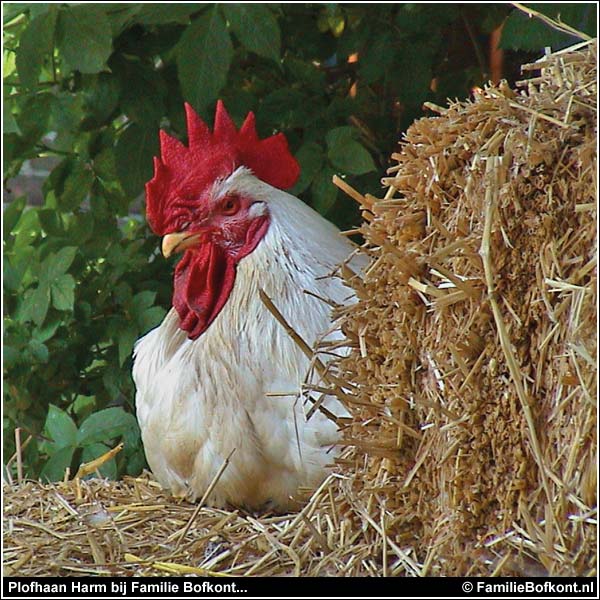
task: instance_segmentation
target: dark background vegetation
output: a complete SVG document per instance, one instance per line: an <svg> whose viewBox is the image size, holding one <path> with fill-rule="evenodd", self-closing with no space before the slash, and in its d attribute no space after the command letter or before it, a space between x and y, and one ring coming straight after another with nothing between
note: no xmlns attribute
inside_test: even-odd
<svg viewBox="0 0 600 600"><path fill-rule="evenodd" d="M344 229L360 223L356 207L330 183L333 173L342 174L354 187L377 195L391 153L411 121L425 114L423 102L445 103L447 98L467 98L474 87L501 76L512 83L520 77L519 64L538 58L546 45L556 49L578 41L524 15L509 4L218 4L4 4L4 191L10 201L4 209L4 465L15 477L15 429L19 429L23 476L55 480L123 440L124 450L100 469L107 477L138 473L145 465L134 409L131 357L133 341L159 323L170 305L172 266L157 253L159 241L149 230L143 218L142 186L152 173L152 156L158 154L158 129L162 127L185 140L183 101L187 100L211 123L216 99L221 97L238 126L249 110L256 112L260 135L283 131L302 166L302 176L292 192ZM596 4L535 4L535 8L595 37ZM22 176L40 167L50 170L38 191Z"/></svg>

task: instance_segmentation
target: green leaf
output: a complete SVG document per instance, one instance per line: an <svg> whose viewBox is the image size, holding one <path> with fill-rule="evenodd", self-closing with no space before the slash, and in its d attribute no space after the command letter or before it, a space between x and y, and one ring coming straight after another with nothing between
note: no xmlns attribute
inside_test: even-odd
<svg viewBox="0 0 600 600"><path fill-rule="evenodd" d="M349 142L356 139L358 135L357 130L351 126L342 126L330 130L326 135L326 142L329 149L344 145Z"/></svg>
<svg viewBox="0 0 600 600"><path fill-rule="evenodd" d="M162 321L167 311L162 307L158 306L154 306L137 315L136 320L137 323L141 332L144 333L157 326Z"/></svg>
<svg viewBox="0 0 600 600"><path fill-rule="evenodd" d="M132 298L132 294L131 287L127 282L121 280L117 285L113 287L113 298L117 304L122 305L130 302Z"/></svg>
<svg viewBox="0 0 600 600"><path fill-rule="evenodd" d="M81 456L81 462L84 463L90 462L98 458L108 452L111 448L105 444L101 443L92 443L84 447ZM102 476L106 477L109 479L113 480L117 478L117 468L115 459L112 458L101 465L98 470ZM89 476L92 477L93 473Z"/></svg>
<svg viewBox="0 0 600 600"><path fill-rule="evenodd" d="M533 51L541 51L548 46L556 50L581 40L579 38L554 30L538 18L532 18L516 8L507 18L503 27L500 47L506 49ZM537 11L554 19L558 19L580 31L596 37L597 19L595 7L590 4L582 3L536 3L532 6Z"/></svg>
<svg viewBox="0 0 600 600"><path fill-rule="evenodd" d="M54 95L47 93L39 93L28 97L16 118L17 123L22 133L22 139L28 144L32 145L40 139L48 130L48 124L54 99Z"/></svg>
<svg viewBox="0 0 600 600"><path fill-rule="evenodd" d="M12 111L14 103L9 96L4 96L3 113L3 134L5 135L13 133L21 135L21 131L19 127Z"/></svg>
<svg viewBox="0 0 600 600"><path fill-rule="evenodd" d="M103 72L93 76L89 76L83 91L83 106L86 116L84 123L84 128L93 127L105 124L118 106L120 90L119 83L112 73L105 73Z"/></svg>
<svg viewBox="0 0 600 600"><path fill-rule="evenodd" d="M34 363L45 364L49 361L49 352L47 346L43 343L36 339L31 339L28 344L27 351L27 355L31 358Z"/></svg>
<svg viewBox="0 0 600 600"><path fill-rule="evenodd" d="M291 129L297 127L304 128L312 116L311 112L308 108L308 97L303 91L287 87L279 88L265 96L259 107L257 117L257 121L274 126L278 129Z"/></svg>
<svg viewBox="0 0 600 600"><path fill-rule="evenodd" d="M110 180L116 177L116 165L115 152L113 147L105 148L95 156L93 162L93 169L96 176L101 180L112 181Z"/></svg>
<svg viewBox="0 0 600 600"><path fill-rule="evenodd" d="M32 19L48 11L51 7L51 5L47 3L30 2L20 3L15 3L12 2L4 4L3 8L3 21L5 24L12 20L13 18L22 13L28 13Z"/></svg>
<svg viewBox="0 0 600 600"><path fill-rule="evenodd" d="M119 366L123 365L132 352L134 344L138 337L138 333L137 328L128 328L119 332L118 337L118 344Z"/></svg>
<svg viewBox="0 0 600 600"><path fill-rule="evenodd" d="M139 13L143 6L142 4L109 3L104 6L106 15L110 22L112 34L115 38L124 30L131 26L135 21L135 16Z"/></svg>
<svg viewBox="0 0 600 600"><path fill-rule="evenodd" d="M338 127L327 133L326 140L328 147L328 156L332 164L343 172L352 174L359 175L372 171L376 169L373 159L366 149L358 142L353 139L356 134L356 130L351 127Z"/></svg>
<svg viewBox="0 0 600 600"><path fill-rule="evenodd" d="M41 326L45 319L49 308L50 300L50 290L47 284L40 284L35 290L25 295L23 302L22 315L23 320L32 320L36 325Z"/></svg>
<svg viewBox="0 0 600 600"><path fill-rule="evenodd" d="M430 40L422 42L415 42L409 45L399 56L394 68L402 74L402 78L394 82L397 95L402 102L408 105L421 105L428 95L433 75L431 69L435 52Z"/></svg>
<svg viewBox="0 0 600 600"><path fill-rule="evenodd" d="M263 4L250 3L246 4L230 3L223 3L222 7L226 18L237 37L246 49L264 57L279 61L281 50L280 29L277 21L271 9Z"/></svg>
<svg viewBox="0 0 600 600"><path fill-rule="evenodd" d="M127 474L131 476L138 476L147 465L144 454L143 449L139 448L128 457L126 469Z"/></svg>
<svg viewBox="0 0 600 600"><path fill-rule="evenodd" d="M367 43L365 52L361 54L358 70L361 82L368 85L373 83L382 78L387 71L391 68L394 57L394 52L390 50L393 46L393 40L392 31L384 29L381 33L377 31L374 38Z"/></svg>
<svg viewBox="0 0 600 600"><path fill-rule="evenodd" d="M332 168L327 167L316 176L311 187L312 195L312 203L314 208L322 215L326 215L332 208L337 198L337 187L332 183L332 179L335 172Z"/></svg>
<svg viewBox="0 0 600 600"><path fill-rule="evenodd" d="M55 92L55 99L52 105L51 115L49 127L58 134L55 140L46 140L46 144L50 147L69 152L73 150L73 136L79 132L79 126L83 118L84 112L84 100L82 94L76 94L66 91Z"/></svg>
<svg viewBox="0 0 600 600"><path fill-rule="evenodd" d="M233 47L223 18L215 7L209 14L203 14L186 29L177 47L177 57L178 75L184 97L198 110L202 110L215 100L226 82L233 55Z"/></svg>
<svg viewBox="0 0 600 600"><path fill-rule="evenodd" d="M131 427L124 432L122 440L124 444L124 451L126 455L136 451L142 447L141 436L141 432L137 420L134 418L131 422Z"/></svg>
<svg viewBox="0 0 600 600"><path fill-rule="evenodd" d="M57 318L54 320L51 319L49 322L44 323L41 327L37 328L33 331L33 335L36 340L43 343L47 341L53 337L57 330L62 324L62 321Z"/></svg>
<svg viewBox="0 0 600 600"><path fill-rule="evenodd" d="M326 86L326 74L311 62L307 60L300 60L286 54L284 61L284 66L292 78L303 84L303 87L308 86L316 91L322 93Z"/></svg>
<svg viewBox="0 0 600 600"><path fill-rule="evenodd" d="M376 170L376 167L372 158L368 151L361 145L357 142L352 141L343 146L338 147L328 153L330 159L333 165L342 171L356 175L361 175Z"/></svg>
<svg viewBox="0 0 600 600"><path fill-rule="evenodd" d="M80 206L89 193L94 177L92 170L85 164L79 161L74 161L68 165L66 176L62 183L62 190L59 191L58 198L59 208L66 211L74 210Z"/></svg>
<svg viewBox="0 0 600 600"><path fill-rule="evenodd" d="M124 454L127 459L127 474L135 474L141 472L145 465L145 459L139 426L136 421L135 427L132 426L124 435L122 439L124 446Z"/></svg>
<svg viewBox="0 0 600 600"><path fill-rule="evenodd" d="M3 363L5 369L9 369L16 366L22 362L22 353L15 348L7 345L3 345L2 351L3 355Z"/></svg>
<svg viewBox="0 0 600 600"><path fill-rule="evenodd" d="M3 268L3 280L4 288L5 292L15 292L18 290L20 282L22 278L23 273L18 271L10 262L8 259L4 261Z"/></svg>
<svg viewBox="0 0 600 600"><path fill-rule="evenodd" d="M146 290L138 293L133 298L129 307L130 313L134 316L138 313L152 306L158 292Z"/></svg>
<svg viewBox="0 0 600 600"><path fill-rule="evenodd" d="M78 248L73 246L67 246L60 249L58 252L47 257L42 264L41 269L41 279L45 280L52 284L54 281L68 271L77 253Z"/></svg>
<svg viewBox="0 0 600 600"><path fill-rule="evenodd" d="M3 280L4 288L5 292L16 292L18 289L22 278L23 272L19 272L10 262L8 259L4 261L3 270Z"/></svg>
<svg viewBox="0 0 600 600"><path fill-rule="evenodd" d="M322 147L315 142L308 142L303 144L294 157L299 161L301 167L300 176L297 182L290 192L295 195L300 194L308 188L316 175L321 170L324 159L324 155Z"/></svg>
<svg viewBox="0 0 600 600"><path fill-rule="evenodd" d="M5 51L3 54L3 70L2 74L5 81L16 73L16 52ZM5 93L9 90L5 90Z"/></svg>
<svg viewBox="0 0 600 600"><path fill-rule="evenodd" d="M107 61L112 51L112 36L110 24L104 12L100 7L88 4L62 6L57 27L58 48L70 68L85 73L96 73L104 69Z"/></svg>
<svg viewBox="0 0 600 600"><path fill-rule="evenodd" d="M26 205L26 198L24 195L13 200L3 211L3 235L5 239L12 233L22 214Z"/></svg>
<svg viewBox="0 0 600 600"><path fill-rule="evenodd" d="M135 16L133 21L143 25L162 25L171 23L188 24L190 16L194 13L198 12L208 5L205 3L191 3L187 4L173 3L168 4L142 4L141 9Z"/></svg>
<svg viewBox="0 0 600 600"><path fill-rule="evenodd" d="M75 279L69 274L63 274L51 283L52 304L57 310L69 311L73 309L74 301Z"/></svg>
<svg viewBox="0 0 600 600"><path fill-rule="evenodd" d="M37 85L45 57L53 50L53 44L57 13L55 9L38 16L31 20L28 26L22 33L20 40L16 58L16 64L21 82L27 87L32 88Z"/></svg>
<svg viewBox="0 0 600 600"><path fill-rule="evenodd" d="M46 234L53 236L62 236L64 232L60 213L54 209L47 208L43 208L37 210L39 221Z"/></svg>
<svg viewBox="0 0 600 600"><path fill-rule="evenodd" d="M134 65L134 68L127 69L127 81L123 88L121 99L121 108L124 113L131 121L157 128L159 122L165 111L163 96L167 95L163 81L154 71L143 69L138 65Z"/></svg>
<svg viewBox="0 0 600 600"><path fill-rule="evenodd" d="M54 405L50 403L44 427L44 435L52 440L47 444L54 452L60 448L64 448L70 446L75 447L77 438L77 428L72 418L66 412Z"/></svg>
<svg viewBox="0 0 600 600"><path fill-rule="evenodd" d="M6 24L22 13L27 12L30 3L18 3L7 3L2 7L2 11L3 23Z"/></svg>
<svg viewBox="0 0 600 600"><path fill-rule="evenodd" d="M102 379L103 386L108 393L111 400L116 398L120 395L121 391L119 384L119 372L112 368L107 368L104 372Z"/></svg>
<svg viewBox="0 0 600 600"><path fill-rule="evenodd" d="M15 247L18 247L20 252L22 246L29 246L40 234L40 224L36 209L30 209L28 210L24 210L13 230L14 235L15 233Z"/></svg>
<svg viewBox="0 0 600 600"><path fill-rule="evenodd" d="M17 291L22 282L25 275L32 266L37 266L36 252L34 248L30 246L18 248L18 252L15 255L5 258L4 265L4 284L6 288L13 291ZM28 287L31 282L26 282L24 287Z"/></svg>
<svg viewBox="0 0 600 600"><path fill-rule="evenodd" d="M43 481L49 481L51 482L63 480L66 469L70 467L75 449L73 446L68 446L58 450L52 454L44 466L40 474L40 479Z"/></svg>
<svg viewBox="0 0 600 600"><path fill-rule="evenodd" d="M118 140L115 151L117 175L125 193L132 199L142 192L144 185L153 175L152 157L159 153L157 132L152 128L143 128L139 125L134 123L127 127Z"/></svg>
<svg viewBox="0 0 600 600"><path fill-rule="evenodd" d="M57 199L63 192L66 179L69 174L73 169L75 159L69 156L63 160L53 168L49 175L45 180L42 186L42 190L44 194L45 201L45 205L53 209L57 209Z"/></svg>
<svg viewBox="0 0 600 600"><path fill-rule="evenodd" d="M89 416L93 411L96 404L95 397L89 396L78 395L73 402L72 407L73 412L80 418Z"/></svg>
<svg viewBox="0 0 600 600"><path fill-rule="evenodd" d="M92 414L83 421L77 433L77 445L84 446L100 442L106 443L115 438L122 436L132 427L137 426L135 417L125 411L120 407L112 407L98 411Z"/></svg>

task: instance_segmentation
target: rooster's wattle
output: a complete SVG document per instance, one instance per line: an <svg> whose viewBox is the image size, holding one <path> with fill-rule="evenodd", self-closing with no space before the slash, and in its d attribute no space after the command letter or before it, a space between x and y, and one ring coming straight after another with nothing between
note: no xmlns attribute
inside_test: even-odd
<svg viewBox="0 0 600 600"><path fill-rule="evenodd" d="M306 402L298 395L309 371L309 360L260 299L261 289L311 347L331 329L331 305L352 302L352 293L331 273L350 256L354 246L331 224L294 196L282 191L294 185L300 171L282 133L262 140L257 137L253 113L249 114L239 132L219 101L212 132L187 104L188 147L161 131L161 159L155 159L155 175L146 187L146 216L153 231L163 237L162 254L184 253L174 272L173 307L162 323L135 344L133 376L137 389L136 404L147 460L158 481L174 493L196 499L204 494L229 455L231 459L206 501L215 506L231 505L257 509L267 506L280 510L293 508L300 488L315 488L335 458L338 428L327 413L345 414L343 407L332 397L325 401L326 410L306 418Z"/></svg>

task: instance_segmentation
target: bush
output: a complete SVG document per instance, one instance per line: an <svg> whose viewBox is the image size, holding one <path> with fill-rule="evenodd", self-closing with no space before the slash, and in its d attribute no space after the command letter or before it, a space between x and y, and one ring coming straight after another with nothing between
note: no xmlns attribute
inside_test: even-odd
<svg viewBox="0 0 600 600"><path fill-rule="evenodd" d="M512 9L509 5L387 5L41 4L4 4L4 181L7 186L27 162L53 156L55 165L43 185L43 204L35 207L25 195L14 199L4 211L4 376L4 448L7 458L15 451L14 428L22 429L24 475L55 480L123 440L125 450L102 468L108 477L139 473L145 462L134 415L131 352L135 339L159 323L170 306L172 264L163 260L140 212L139 196L152 173L152 156L158 153L158 130L160 126L184 138L183 100L191 102L200 115L210 122L216 98L221 97L238 125L249 110L255 110L261 136L283 130L302 166L302 176L292 191L343 228L357 221L357 212L330 183L333 173L346 174L353 186L378 193L379 177L401 131L420 114L424 100L443 103L448 96L464 97L488 78L484 43ZM569 39L513 11L507 20L505 46L537 52L550 39L559 44ZM574 26L595 31L595 12L585 6L565 5Z"/></svg>

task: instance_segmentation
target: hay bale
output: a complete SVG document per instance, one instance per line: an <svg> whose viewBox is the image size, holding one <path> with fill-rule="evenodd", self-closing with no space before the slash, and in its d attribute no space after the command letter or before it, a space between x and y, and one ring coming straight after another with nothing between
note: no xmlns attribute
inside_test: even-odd
<svg viewBox="0 0 600 600"><path fill-rule="evenodd" d="M338 361L338 377L353 384L343 394L354 415L345 437L354 448L346 463L355 494L379 524L383 510L388 517L387 536L402 548L414 548L422 575L592 575L596 568L596 99L596 41L550 55L522 69L531 77L512 90L505 84L478 91L470 102L453 102L446 108L430 106L439 116L417 120L409 129L383 183L388 187L384 198L360 197L367 221L361 229L367 242L362 250L375 260L362 284L349 277L361 301L339 317L341 326L353 348L351 355Z"/></svg>

